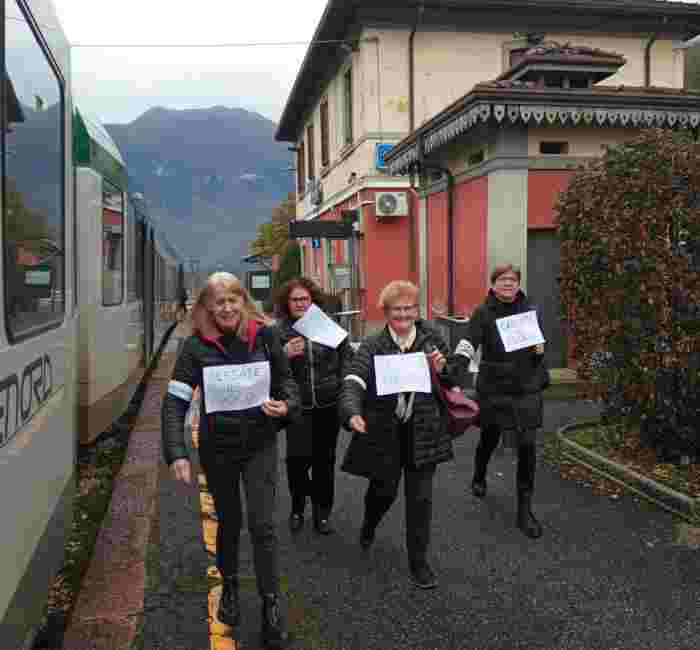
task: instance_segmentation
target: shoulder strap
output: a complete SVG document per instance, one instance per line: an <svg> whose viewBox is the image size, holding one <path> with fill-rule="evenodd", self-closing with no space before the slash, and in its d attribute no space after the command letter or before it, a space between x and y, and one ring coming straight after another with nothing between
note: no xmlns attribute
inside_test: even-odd
<svg viewBox="0 0 700 650"><path fill-rule="evenodd" d="M255 345L255 342L259 328L259 324L256 320L251 318L248 322L247 326L247 330L248 346L249 353L252 353Z"/></svg>

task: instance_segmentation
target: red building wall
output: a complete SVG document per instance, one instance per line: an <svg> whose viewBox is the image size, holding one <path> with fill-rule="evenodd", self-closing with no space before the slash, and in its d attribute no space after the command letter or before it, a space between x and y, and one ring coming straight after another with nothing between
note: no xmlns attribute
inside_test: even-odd
<svg viewBox="0 0 700 650"><path fill-rule="evenodd" d="M364 223L364 236L360 241L360 256L365 282L364 305L365 317L370 327L384 321L384 314L377 306L378 297L382 288L392 280L408 280L416 282L417 271L410 272L409 257L409 236L412 220L408 217L398 217L391 221L377 222L373 205L375 193L386 190L374 189L362 192L362 202L369 202L363 207ZM417 202L412 192L408 197L412 204L413 220L417 220ZM415 248L417 251L418 244L416 236Z"/></svg>
<svg viewBox="0 0 700 650"><path fill-rule="evenodd" d="M454 188L453 205L454 233L454 292L455 314L468 316L483 300L487 290L486 277L487 259L488 177L482 177L459 184ZM448 244L447 240L448 224L447 192L430 195L427 200L428 240L428 291L429 319L437 316L448 307Z"/></svg>
<svg viewBox="0 0 700 650"><path fill-rule="evenodd" d="M455 188L454 216L455 224L455 310L458 315L470 315L478 305L482 303L488 290L487 277L487 235L488 213L488 177L483 176L463 183Z"/></svg>
<svg viewBox="0 0 700 650"><path fill-rule="evenodd" d="M567 188L570 181L575 172L571 171L536 171L530 170L528 177L528 228L533 229L549 229L556 228L554 207L557 202L559 193Z"/></svg>

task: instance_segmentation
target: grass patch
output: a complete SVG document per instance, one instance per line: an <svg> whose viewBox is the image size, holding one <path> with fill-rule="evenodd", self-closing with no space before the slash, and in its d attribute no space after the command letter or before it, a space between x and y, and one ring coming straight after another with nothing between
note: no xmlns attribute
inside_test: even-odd
<svg viewBox="0 0 700 650"><path fill-rule="evenodd" d="M659 462L655 450L641 446L639 427L634 424L628 425L624 424L608 425L597 424L571 430L566 434L568 438L582 446L663 485L692 498L700 498L700 463L678 464Z"/></svg>
<svg viewBox="0 0 700 650"><path fill-rule="evenodd" d="M50 588L43 622L33 646L33 650L45 650L61 647L66 627L80 591L81 582L87 570L101 525L110 503L114 480L122 465L128 444L128 433L122 425L115 425L116 433L111 437L103 437L94 447L80 451L77 472L77 487L73 500L73 521L66 541L63 565L55 577Z"/></svg>

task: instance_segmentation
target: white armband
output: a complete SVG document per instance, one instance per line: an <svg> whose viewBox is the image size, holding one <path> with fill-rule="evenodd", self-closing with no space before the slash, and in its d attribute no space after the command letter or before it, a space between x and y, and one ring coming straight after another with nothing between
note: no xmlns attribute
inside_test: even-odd
<svg viewBox="0 0 700 650"><path fill-rule="evenodd" d="M463 356L469 358L470 360L474 358L475 354L474 348L470 342L465 339L461 339L457 345L454 354Z"/></svg>
<svg viewBox="0 0 700 650"><path fill-rule="evenodd" d="M171 380L168 384L168 388L167 393L184 401L191 403L194 391L192 387L185 383Z"/></svg>
<svg viewBox="0 0 700 650"><path fill-rule="evenodd" d="M345 376L344 380L347 381L353 381L359 384L365 391L367 390L367 386L365 381L360 377L356 375L353 374Z"/></svg>

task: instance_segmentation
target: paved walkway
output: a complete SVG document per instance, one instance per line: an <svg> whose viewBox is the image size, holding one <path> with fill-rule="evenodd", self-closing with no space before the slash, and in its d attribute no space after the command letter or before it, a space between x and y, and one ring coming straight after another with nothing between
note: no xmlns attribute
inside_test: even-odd
<svg viewBox="0 0 700 650"><path fill-rule="evenodd" d="M404 544L402 496L383 521L371 552L364 554L357 543L365 481L339 473L333 520L337 533L328 537L315 536L309 524L294 538L285 524L290 504L282 462L278 514L283 582L294 648L313 650L514 650L662 650L698 648L697 608L700 604L700 566L697 552L672 543L672 520L666 513L648 509L631 497L614 500L594 495L587 487L561 480L556 470L540 464L534 508L546 531L542 540L528 540L514 526L515 509L514 458L499 449L489 469L489 494L483 502L473 498L468 490L476 438L468 434L456 443L457 460L440 468L436 478L432 553L440 581L439 589L424 593L408 585ZM132 442L147 458L149 479L139 484L153 515L146 544L143 537L112 534L124 556L129 548L135 569L119 570L119 563L104 562L117 573L100 578L91 570L90 584L112 585L112 595L104 593L104 603L125 603L122 614L96 614L93 624L86 620L83 639L91 638L92 645L65 645L66 650L129 648L127 623L132 625L130 646L153 650L259 649L260 614L247 530L242 533L242 625L239 631L219 625L210 614L218 598L211 551L216 522L208 517L212 506L203 484L189 488L173 481L157 456L160 435L154 425L162 387L153 386L143 413L145 429L135 433ZM592 415L591 405L577 402L546 402L546 430L551 431L575 417ZM138 519L140 512L123 512L118 508L109 516L129 529L128 516ZM113 620L113 645L101 641L105 623ZM141 597L125 598L131 579L141 587ZM349 435L341 433L339 458L347 446ZM164 359L159 381L167 375ZM80 600L92 602L94 594Z"/></svg>

